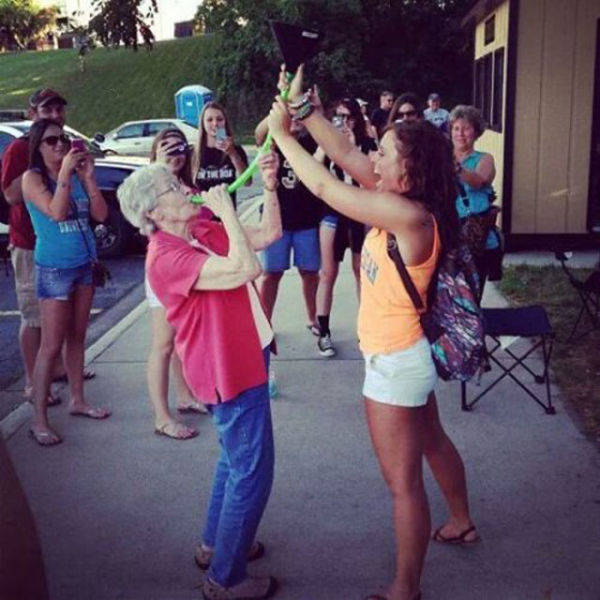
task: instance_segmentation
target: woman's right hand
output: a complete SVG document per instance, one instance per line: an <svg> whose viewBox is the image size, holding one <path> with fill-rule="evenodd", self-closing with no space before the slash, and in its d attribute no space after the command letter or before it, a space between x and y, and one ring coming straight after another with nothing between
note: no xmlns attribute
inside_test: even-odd
<svg viewBox="0 0 600 600"><path fill-rule="evenodd" d="M62 172L69 177L74 173L79 166L79 164L86 156L86 152L78 149L73 148L63 157L60 170Z"/></svg>
<svg viewBox="0 0 600 600"><path fill-rule="evenodd" d="M156 152L156 161L165 164L169 164L170 157L168 154L168 152L183 142L180 140L176 140L168 138L163 140L158 144Z"/></svg>
<svg viewBox="0 0 600 600"><path fill-rule="evenodd" d="M202 199L206 207L210 209L216 216L221 218L229 213L235 213L231 197L227 191L227 184L220 184L222 185L215 186L206 191L201 192Z"/></svg>
<svg viewBox="0 0 600 600"><path fill-rule="evenodd" d="M289 88L289 92L287 100L292 103L300 99L303 94L303 90L302 88L303 84L304 64L300 65L291 82L289 82L287 78L286 65L282 64L280 69L277 87L281 92Z"/></svg>

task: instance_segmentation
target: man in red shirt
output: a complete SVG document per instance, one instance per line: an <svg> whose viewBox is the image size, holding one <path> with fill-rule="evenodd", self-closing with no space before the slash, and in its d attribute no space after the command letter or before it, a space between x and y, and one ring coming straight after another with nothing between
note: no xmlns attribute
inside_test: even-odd
<svg viewBox="0 0 600 600"><path fill-rule="evenodd" d="M35 290L33 253L35 244L35 236L29 215L24 202L21 190L21 181L23 173L28 169L29 157L29 145L27 136L14 140L7 148L2 157L1 188L10 207L9 226L9 246L11 250L11 259L15 276L15 287L21 318L19 341L25 369L26 384L25 395L30 398L32 391L31 386L33 371L41 337L39 305ZM46 88L37 91L29 98L29 118L33 121L44 118L49 118L55 121L62 127L65 121L65 112L66 100L54 90ZM48 398L50 406L59 402L58 398Z"/></svg>

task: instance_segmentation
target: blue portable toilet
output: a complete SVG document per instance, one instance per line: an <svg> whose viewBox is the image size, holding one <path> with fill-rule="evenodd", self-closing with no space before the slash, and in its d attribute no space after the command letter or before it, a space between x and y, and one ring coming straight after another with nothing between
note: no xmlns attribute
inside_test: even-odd
<svg viewBox="0 0 600 600"><path fill-rule="evenodd" d="M182 88L175 93L176 117L195 127L197 127L200 114L205 104L212 100L212 91L201 85L189 85Z"/></svg>

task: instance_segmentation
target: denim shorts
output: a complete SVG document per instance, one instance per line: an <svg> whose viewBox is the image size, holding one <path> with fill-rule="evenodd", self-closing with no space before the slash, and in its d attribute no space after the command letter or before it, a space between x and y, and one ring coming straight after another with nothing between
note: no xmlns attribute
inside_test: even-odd
<svg viewBox="0 0 600 600"><path fill-rule="evenodd" d="M334 231L337 227L339 219L337 215L327 215L322 218L321 222L321 226L327 227L333 229Z"/></svg>
<svg viewBox="0 0 600 600"><path fill-rule="evenodd" d="M290 268L290 257L292 248L294 253L294 265L300 270L316 272L320 269L320 250L318 232L318 227L309 229L297 230L292 231L288 230L283 230L283 236L264 250L261 257L263 267L266 272L282 272Z"/></svg>
<svg viewBox="0 0 600 600"><path fill-rule="evenodd" d="M91 262L72 268L56 268L40 266L36 264L36 291L39 299L44 299L67 300L74 291L77 286L88 285L92 285L92 277Z"/></svg>

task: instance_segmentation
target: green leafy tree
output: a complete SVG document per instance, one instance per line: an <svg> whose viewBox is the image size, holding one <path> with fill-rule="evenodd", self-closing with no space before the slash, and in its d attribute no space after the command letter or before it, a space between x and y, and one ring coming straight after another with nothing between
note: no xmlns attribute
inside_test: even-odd
<svg viewBox="0 0 600 600"><path fill-rule="evenodd" d="M55 24L58 11L56 7L41 8L30 0L0 0L0 48L5 50L24 49L30 44L43 37Z"/></svg>
<svg viewBox="0 0 600 600"><path fill-rule="evenodd" d="M138 48L138 28L153 18L154 14L158 11L157 0L150 0L146 2L142 0L93 0L93 5L98 11L90 21L90 29L95 33L102 44L107 47L111 46L118 47L122 42L126 47L130 47L136 52ZM141 9L143 5L147 6L146 10Z"/></svg>
<svg viewBox="0 0 600 600"><path fill-rule="evenodd" d="M471 0L326 0L206 0L198 8L195 18L196 29L214 37L213 52L207 59L211 62L211 80L217 82L216 93L238 120L246 123L263 115L273 94L276 70L281 58L268 24L268 19L273 18L322 31L321 52L307 65L308 77L318 83L326 99L347 95L359 96L370 100L375 106L381 89L388 88L398 93L413 91L423 97L433 91L440 93L448 105L469 99L471 86L471 64L468 44L469 36L460 28L460 21L472 4Z"/></svg>

